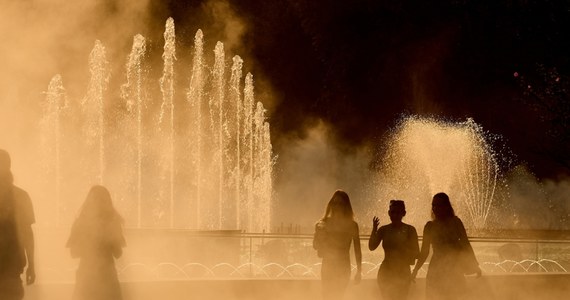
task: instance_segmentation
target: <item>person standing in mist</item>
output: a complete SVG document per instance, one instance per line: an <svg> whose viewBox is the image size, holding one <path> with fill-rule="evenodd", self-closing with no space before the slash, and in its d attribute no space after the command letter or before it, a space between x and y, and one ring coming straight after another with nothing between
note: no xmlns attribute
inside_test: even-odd
<svg viewBox="0 0 570 300"><path fill-rule="evenodd" d="M432 200L432 221L428 221L424 227L423 238L420 255L412 273L412 280L416 277L418 271L423 265L429 255L430 247L433 247L433 255L429 264L426 279L426 298L434 300L459 299L467 292L464 274L477 274L477 278L481 276L481 271L469 241L462 221L456 216L447 194L443 193L437 193Z"/></svg>
<svg viewBox="0 0 570 300"><path fill-rule="evenodd" d="M122 230L123 220L113 206L109 191L105 187L97 185L91 188L81 208L78 216L72 226L71 233L66 245L70 250L72 258L80 258L79 266L76 275L76 282L73 299L78 300L120 300L122 297L114 260L122 255L122 248L126 245Z"/></svg>
<svg viewBox="0 0 570 300"><path fill-rule="evenodd" d="M23 271L27 263L26 276L26 283L29 285L34 283L35 279L34 252L34 238L31 225L35 223L35 218L32 203L28 193L13 184L13 176L11 172L11 160L8 152L0 149L0 299L5 300L18 300L24 298L24 291L21 278Z"/></svg>
<svg viewBox="0 0 570 300"><path fill-rule="evenodd" d="M322 258L321 274L323 299L342 299L350 278L351 271L350 252L350 246L353 244L357 268L356 274L354 279L355 283L359 283L361 279L361 270L362 258L358 225L354 220L354 215L348 194L337 189L328 203L323 217L319 220L315 226L315 233L313 243L313 247L317 250L318 256Z"/></svg>
<svg viewBox="0 0 570 300"><path fill-rule="evenodd" d="M373 229L369 241L369 248L372 252L378 247L381 241L385 253L385 257L379 269L377 280L382 295L382 299L397 300L402 300L407 299L411 281L410 278L411 273L410 269L410 265L414 265L415 261L419 254L418 236L416 230L413 226L403 223L402 220L406 213L404 200L390 200L388 214L392 223L379 227L379 219L375 215L373 218Z"/></svg>

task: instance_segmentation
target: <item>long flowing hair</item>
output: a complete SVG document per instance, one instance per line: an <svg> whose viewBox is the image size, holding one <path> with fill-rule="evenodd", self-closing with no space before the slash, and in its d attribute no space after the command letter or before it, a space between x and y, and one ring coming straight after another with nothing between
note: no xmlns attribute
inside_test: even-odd
<svg viewBox="0 0 570 300"><path fill-rule="evenodd" d="M321 220L325 220L331 218L335 218L339 217L351 220L354 220L354 213L351 204L350 199L347 193L341 190L336 190L326 206L325 212Z"/></svg>
<svg viewBox="0 0 570 300"><path fill-rule="evenodd" d="M123 223L123 219L113 206L109 191L104 187L100 185L95 185L90 190L81 208L78 216L76 220L76 223L84 225L93 225L102 222L104 223L117 222Z"/></svg>
<svg viewBox="0 0 570 300"><path fill-rule="evenodd" d="M433 195L432 206L431 214L433 220L445 220L455 216L455 213L450 201L449 196L445 193L441 192ZM441 213L437 214L434 211L434 205L438 205L439 209L437 210Z"/></svg>

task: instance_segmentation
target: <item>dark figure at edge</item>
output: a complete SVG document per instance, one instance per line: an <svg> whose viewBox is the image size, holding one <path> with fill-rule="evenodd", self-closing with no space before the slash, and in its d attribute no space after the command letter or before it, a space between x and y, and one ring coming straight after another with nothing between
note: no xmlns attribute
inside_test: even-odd
<svg viewBox="0 0 570 300"><path fill-rule="evenodd" d="M28 193L13 184L13 176L11 170L11 160L9 154L4 150L0 150L0 299L5 300L16 300L24 298L24 291L21 278L24 269L27 264L26 275L26 283L29 285L34 283L35 279L34 252L34 238L31 224L36 223L31 200Z"/></svg>
<svg viewBox="0 0 570 300"><path fill-rule="evenodd" d="M377 281L382 295L382 299L397 300L407 299L411 282L410 277L411 274L410 265L414 265L415 261L419 254L418 236L416 230L413 226L403 223L402 218L406 215L405 204L403 200L391 200L389 206L388 214L392 223L379 227L379 219L375 216L373 219L373 229L369 241L369 249L372 251L376 249L381 242L385 253L385 257L378 271Z"/></svg>
<svg viewBox="0 0 570 300"><path fill-rule="evenodd" d="M350 279L351 270L350 253L350 246L353 244L357 268L355 276L355 283L359 283L361 279L361 270L362 258L358 225L354 220L354 215L348 194L340 190L336 190L326 207L325 213L321 220L315 225L315 234L313 242L313 247L317 250L318 256L322 258L321 274L323 299L342 299Z"/></svg>
<svg viewBox="0 0 570 300"><path fill-rule="evenodd" d="M467 289L464 274L476 274L479 278L482 274L475 257L474 253L469 241L462 221L456 216L447 194L443 193L439 193L433 196L432 205L432 221L428 221L424 227L423 238L420 255L412 273L412 278L416 277L418 271L423 265L429 255L430 247L433 247L433 255L429 264L426 279L426 298L431 300L460 299L466 295Z"/></svg>
<svg viewBox="0 0 570 300"><path fill-rule="evenodd" d="M122 230L123 220L113 206L109 192L104 186L94 186L90 190L77 218L73 224L67 246L70 250L72 258L80 258L79 266L76 273L76 284L73 296L74 300L121 300L122 296L115 266L114 259L122 256L122 248L126 245Z"/></svg>

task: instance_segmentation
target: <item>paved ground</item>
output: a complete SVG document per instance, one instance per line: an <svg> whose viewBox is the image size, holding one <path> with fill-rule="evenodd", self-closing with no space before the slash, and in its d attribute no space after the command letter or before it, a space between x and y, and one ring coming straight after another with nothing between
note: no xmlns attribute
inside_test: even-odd
<svg viewBox="0 0 570 300"><path fill-rule="evenodd" d="M320 299L320 282L316 280L185 280L177 281L122 282L124 300L184 300L188 299L259 300L307 300ZM570 274L524 274L520 275L485 276L481 278L467 278L471 293L467 299L528 300L534 299L549 300L566 299L570 293ZM73 283L39 283L26 289L27 294L24 300L60 300L71 299ZM381 299L374 279L363 280L360 285L350 285L345 296L345 300L364 300ZM411 291L410 300L422 300L425 286L425 279L419 278Z"/></svg>

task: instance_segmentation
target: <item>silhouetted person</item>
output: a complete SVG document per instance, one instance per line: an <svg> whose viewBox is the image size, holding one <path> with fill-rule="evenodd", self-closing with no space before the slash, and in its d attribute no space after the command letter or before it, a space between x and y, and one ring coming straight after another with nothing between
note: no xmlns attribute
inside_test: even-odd
<svg viewBox="0 0 570 300"><path fill-rule="evenodd" d="M109 192L104 186L92 186L80 210L79 215L74 222L71 231L67 244L73 258L79 258L80 262L76 275L76 283L73 298L77 300L115 300L122 299L120 287L116 271L114 259L122 256L122 249L125 245L122 229L123 220L113 206Z"/></svg>
<svg viewBox="0 0 570 300"><path fill-rule="evenodd" d="M462 221L456 216L452 207L448 196L444 193L439 193L433 196L432 205L432 221L427 222L424 228L421 250L418 260L412 273L412 278L416 277L418 271L422 266L426 260L429 254L430 246L433 247L433 255L429 264L426 279L426 298L435 300L448 299L460 299L466 292L466 282L463 274L472 274L477 273L478 278L482 275L469 241Z"/></svg>
<svg viewBox="0 0 570 300"><path fill-rule="evenodd" d="M4 150L0 150L0 299L5 300L22 299L24 295L24 290L22 284L21 275L27 263L26 278L26 284L33 284L35 280L34 253L34 239L31 225L35 223L35 219L31 199L25 191L13 185L13 177L11 171L11 162L9 154Z"/></svg>
<svg viewBox="0 0 570 300"><path fill-rule="evenodd" d="M382 299L406 299L409 291L411 274L410 265L413 265L419 254L418 236L416 230L413 226L403 223L402 219L406 214L404 201L400 200L391 200L389 206L388 214L392 223L379 227L379 219L375 216L373 219L373 229L369 241L369 249L372 251L376 249L381 241L385 254L384 259L378 271L378 284L382 295Z"/></svg>
<svg viewBox="0 0 570 300"><path fill-rule="evenodd" d="M361 277L361 267L362 257L360 244L358 224L354 220L353 212L349 197L346 192L337 189L328 203L323 217L316 225L313 246L318 252L319 257L322 257L321 275L322 283L322 291L323 299L342 299L350 278L351 271L350 254L349 256L351 243L354 245L354 250L357 267L357 271L355 277L355 282L359 284Z"/></svg>

